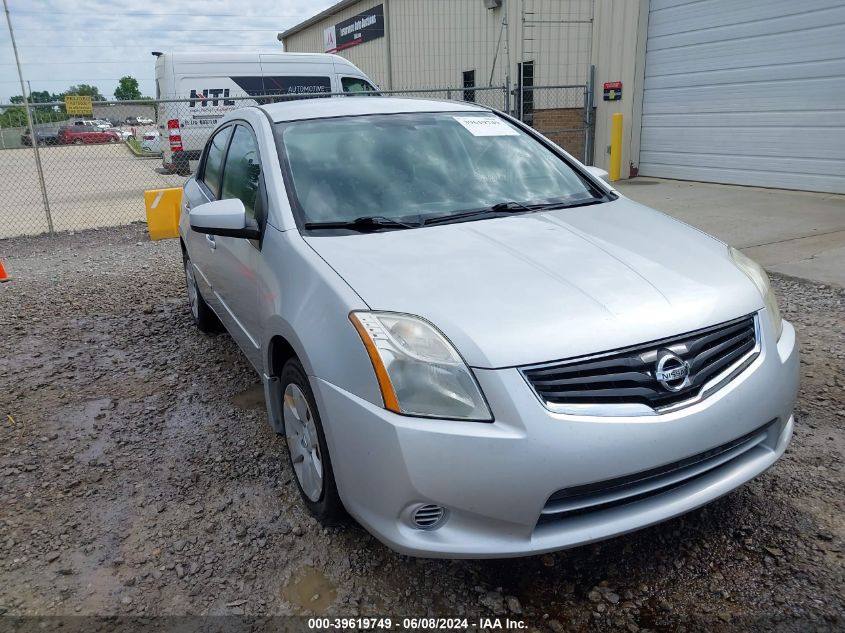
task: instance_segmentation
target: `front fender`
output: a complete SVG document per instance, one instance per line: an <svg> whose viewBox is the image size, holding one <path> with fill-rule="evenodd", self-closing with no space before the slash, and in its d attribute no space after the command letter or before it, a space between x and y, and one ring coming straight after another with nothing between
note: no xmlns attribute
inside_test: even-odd
<svg viewBox="0 0 845 633"><path fill-rule="evenodd" d="M281 336L290 344L310 377L324 380L379 406L383 404L381 394L371 362L357 332L348 317L350 310L369 308L352 289L301 237L297 231L279 231L268 224L262 246L261 268L260 309L264 315L262 330L262 349L264 376L272 376L271 342L275 336Z"/></svg>

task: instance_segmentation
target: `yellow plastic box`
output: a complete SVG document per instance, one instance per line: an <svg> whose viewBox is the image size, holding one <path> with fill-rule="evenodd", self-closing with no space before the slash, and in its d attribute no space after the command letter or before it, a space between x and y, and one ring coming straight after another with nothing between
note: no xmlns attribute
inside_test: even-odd
<svg viewBox="0 0 845 633"><path fill-rule="evenodd" d="M182 188L168 188L155 190L145 190L144 195L148 228L151 241L178 237L178 227L182 192Z"/></svg>

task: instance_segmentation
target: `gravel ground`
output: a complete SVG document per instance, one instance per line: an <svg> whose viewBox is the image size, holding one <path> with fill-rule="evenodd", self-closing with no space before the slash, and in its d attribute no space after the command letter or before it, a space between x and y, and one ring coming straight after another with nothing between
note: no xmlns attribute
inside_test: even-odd
<svg viewBox="0 0 845 633"><path fill-rule="evenodd" d="M611 631L828 631L845 629L845 475L842 464L845 447L845 291L783 278L773 279L786 317L795 323L803 346L802 379L795 440L783 459L766 474L725 498L674 521L596 545L545 556L505 561L423 561L394 554L356 525L324 531L302 510L282 442L268 426L258 379L227 335L202 335L190 323L177 243L148 241L141 224L56 237L0 240L0 257L15 279L0 288L0 613L11 615L278 614L496 616L522 617L536 630Z"/></svg>

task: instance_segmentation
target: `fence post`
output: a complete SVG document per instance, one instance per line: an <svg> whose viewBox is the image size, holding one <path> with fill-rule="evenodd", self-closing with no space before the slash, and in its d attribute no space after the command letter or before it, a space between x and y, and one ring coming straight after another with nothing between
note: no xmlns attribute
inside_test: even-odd
<svg viewBox="0 0 845 633"><path fill-rule="evenodd" d="M508 75L504 88L504 112L511 116L510 105L510 79Z"/></svg>
<svg viewBox="0 0 845 633"><path fill-rule="evenodd" d="M48 227L48 232L51 237L54 233L52 220L42 168L38 147L38 139L32 116L30 109L30 96L27 92L24 82L20 64L19 57L8 7L7 0L3 0L5 14L8 26L23 97L24 101L26 116L31 136L36 165Z"/></svg>
<svg viewBox="0 0 845 633"><path fill-rule="evenodd" d="M2 144L2 149L6 150L5 137L3 133L2 123L0 123L0 144Z"/></svg>
<svg viewBox="0 0 845 633"><path fill-rule="evenodd" d="M591 65L585 95L585 125L586 123L584 150L584 164L589 165L593 165L594 126L593 119L594 97L595 65Z"/></svg>

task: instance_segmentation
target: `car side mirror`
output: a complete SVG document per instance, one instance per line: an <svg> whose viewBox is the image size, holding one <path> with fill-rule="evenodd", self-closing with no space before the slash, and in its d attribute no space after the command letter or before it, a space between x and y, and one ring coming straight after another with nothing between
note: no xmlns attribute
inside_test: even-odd
<svg viewBox="0 0 845 633"><path fill-rule="evenodd" d="M609 174L606 170L593 166L585 166L586 170L594 177L601 180L606 181L609 185Z"/></svg>
<svg viewBox="0 0 845 633"><path fill-rule="evenodd" d="M199 205L189 211L189 217L191 229L196 232L222 236L251 239L260 239L260 229L256 226L251 226L247 224L245 207L240 199L223 199Z"/></svg>

